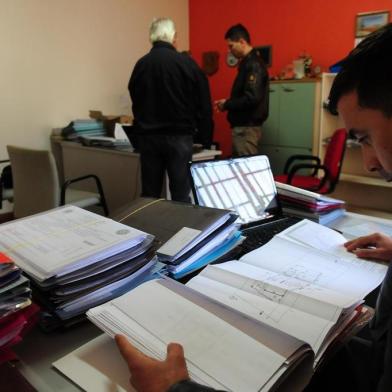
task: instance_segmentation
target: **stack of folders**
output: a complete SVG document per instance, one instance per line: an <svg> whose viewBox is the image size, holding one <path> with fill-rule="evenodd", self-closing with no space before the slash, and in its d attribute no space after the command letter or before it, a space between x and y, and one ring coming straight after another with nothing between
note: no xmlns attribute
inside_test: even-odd
<svg viewBox="0 0 392 392"><path fill-rule="evenodd" d="M31 280L34 296L50 314L57 316L61 321L82 315L89 308L123 294L151 275L156 263L151 259L153 236L74 206L65 206L50 211L14 221L0 226L0 249L15 260L16 264L22 269Z"/></svg>
<svg viewBox="0 0 392 392"><path fill-rule="evenodd" d="M184 347L188 370L192 379L220 390L245 391L258 391L279 390L302 391L322 359L327 357L329 349L341 343L365 321L372 312L362 305L364 296L378 286L385 276L387 269L385 265L358 259L344 249L344 237L330 229L307 220L303 220L278 235L265 245L245 255L240 259L217 265L209 266L184 286L167 278L148 282L119 298L88 311L88 318L112 337L118 333L125 334L132 343L146 354L163 359L166 353L166 345L170 342L180 342ZM78 375L67 374L72 378Z"/></svg>
<svg viewBox="0 0 392 392"><path fill-rule="evenodd" d="M21 271L7 255L0 253L0 363L12 357L10 349L14 344L20 341L22 333L31 324L38 309L36 306L32 306L31 297L31 292L28 279L21 275Z"/></svg>
<svg viewBox="0 0 392 392"><path fill-rule="evenodd" d="M285 214L309 219L321 224L326 224L345 214L345 202L341 200L325 196L320 194L282 183L276 182L277 191Z"/></svg>
<svg viewBox="0 0 392 392"><path fill-rule="evenodd" d="M167 269L170 275L178 279L199 269L210 263L216 261L236 247L244 240L239 230L239 225L236 221L238 216L229 211L209 208L205 210L207 219L196 226L182 228L156 251L157 255L159 261L167 265Z"/></svg>
<svg viewBox="0 0 392 392"><path fill-rule="evenodd" d="M69 125L62 129L62 136L66 139L72 141L77 140L81 137L85 136L92 137L97 137L106 136L106 131L103 122L98 120L92 119L79 119L71 122Z"/></svg>
<svg viewBox="0 0 392 392"><path fill-rule="evenodd" d="M134 201L133 205L120 212L115 219L130 226L153 234L161 246L157 251L159 261L165 263L170 274L177 279L193 272L212 262L231 260L239 249L238 245L243 241L236 222L237 217L232 211L195 205L188 203L177 202L163 199L141 198Z"/></svg>

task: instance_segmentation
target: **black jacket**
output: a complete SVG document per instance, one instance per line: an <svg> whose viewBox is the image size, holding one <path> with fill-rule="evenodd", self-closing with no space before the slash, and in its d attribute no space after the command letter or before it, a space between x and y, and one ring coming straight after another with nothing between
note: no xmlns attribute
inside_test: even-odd
<svg viewBox="0 0 392 392"><path fill-rule="evenodd" d="M193 134L198 131L199 140L206 145L211 143L213 127L211 101L208 80L196 63L187 55L178 52L171 44L159 41L154 43L151 51L137 62L132 73L128 86L133 106L134 123L135 129L143 133L158 134Z"/></svg>
<svg viewBox="0 0 392 392"><path fill-rule="evenodd" d="M252 51L244 58L241 61L238 68L238 73L233 85L230 98L224 103L224 109L228 110L227 118L232 127L239 126L261 126L268 117L269 103L269 78L267 69L259 53L256 49L252 49Z"/></svg>

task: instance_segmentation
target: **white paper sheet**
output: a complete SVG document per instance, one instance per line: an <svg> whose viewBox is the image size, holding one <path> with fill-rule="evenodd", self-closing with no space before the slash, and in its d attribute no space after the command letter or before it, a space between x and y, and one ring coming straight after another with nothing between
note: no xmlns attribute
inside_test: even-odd
<svg viewBox="0 0 392 392"><path fill-rule="evenodd" d="M0 250L7 254L14 260L16 264L39 280L44 280L52 276L65 274L81 267L88 265L134 246L146 238L147 234L122 224L74 206L64 206L47 212L11 222L0 226Z"/></svg>

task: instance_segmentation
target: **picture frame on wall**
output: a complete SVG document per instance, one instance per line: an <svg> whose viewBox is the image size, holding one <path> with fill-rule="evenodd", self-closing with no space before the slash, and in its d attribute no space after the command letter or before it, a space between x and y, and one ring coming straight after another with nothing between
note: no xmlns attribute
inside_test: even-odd
<svg viewBox="0 0 392 392"><path fill-rule="evenodd" d="M374 11L376 12L363 13L357 14L356 18L355 31L355 37L358 38L364 37L377 30L385 25L389 23L390 13L389 11Z"/></svg>

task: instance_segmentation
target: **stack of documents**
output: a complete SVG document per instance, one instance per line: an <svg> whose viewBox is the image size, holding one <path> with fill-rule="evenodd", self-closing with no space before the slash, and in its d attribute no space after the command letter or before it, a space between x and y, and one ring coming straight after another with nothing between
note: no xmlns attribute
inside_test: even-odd
<svg viewBox="0 0 392 392"><path fill-rule="evenodd" d="M117 216L117 220L131 226L150 233L154 235L157 241L161 246L157 251L159 261L166 264L169 272L173 277L178 278L197 270L212 262L223 259L228 260L228 255L236 251L236 247L244 240L238 230L239 226L236 222L237 216L231 211L222 209L206 207L161 199L142 198L135 201L132 206L128 207Z"/></svg>
<svg viewBox="0 0 392 392"><path fill-rule="evenodd" d="M31 278L33 294L46 309L63 320L82 314L91 307L109 300L129 290L147 277L156 263L151 260L153 236L74 206L65 206L50 211L1 225L0 230L0 250L11 257L20 268Z"/></svg>
<svg viewBox="0 0 392 392"><path fill-rule="evenodd" d="M325 196L320 194L282 183L276 182L277 191L285 214L309 219L321 224L326 224L345 214L345 202L341 200Z"/></svg>
<svg viewBox="0 0 392 392"><path fill-rule="evenodd" d="M236 221L238 216L229 211L209 208L204 207L207 211L208 218L197 228L193 227L183 227L172 237L157 250L158 261L167 264L167 270L176 279L180 278L215 261L223 256L239 245L244 239L239 230L239 225Z"/></svg>
<svg viewBox="0 0 392 392"><path fill-rule="evenodd" d="M22 331L23 331L28 323L30 315L36 312L35 307L31 308L31 292L28 279L21 275L21 271L7 255L0 253L0 363L9 357L9 350L11 346L20 341Z"/></svg>
<svg viewBox="0 0 392 392"><path fill-rule="evenodd" d="M79 137L86 136L95 137L106 136L106 131L103 122L98 120L92 119L79 119L73 121L66 127L62 129L62 136L66 139L71 141L78 140Z"/></svg>

